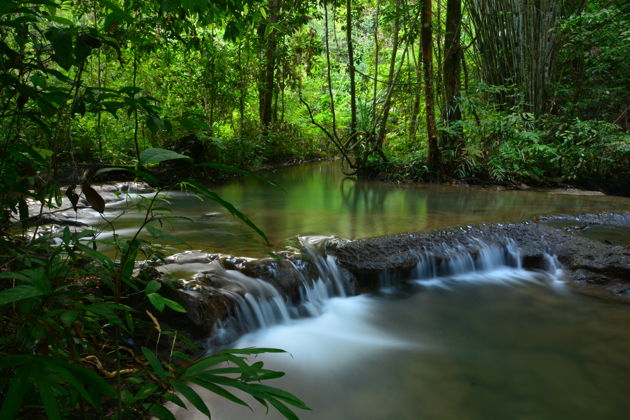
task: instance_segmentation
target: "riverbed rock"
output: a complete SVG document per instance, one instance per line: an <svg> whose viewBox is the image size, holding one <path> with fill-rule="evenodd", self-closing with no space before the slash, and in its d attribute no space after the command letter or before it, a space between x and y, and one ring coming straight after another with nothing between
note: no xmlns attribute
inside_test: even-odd
<svg viewBox="0 0 630 420"><path fill-rule="evenodd" d="M342 244L328 244L328 252L335 255L340 265L362 280L371 283L384 272L401 277L408 276L424 255L430 255L438 261L449 257L453 250L465 250L473 255L481 250L482 244L504 246L511 240L518 246L524 269L548 269L549 256L555 256L564 269L567 282L578 288L587 283L589 289L594 285L617 285L604 288L612 294L625 296L626 290L618 285L628 284L630 288L630 252L627 247L591 240L576 233L557 229L540 222L524 222L512 224L490 224L460 227L430 232L421 232L358 240ZM615 224L619 226L630 226L630 214L612 214L585 215L574 218L576 222L590 224Z"/></svg>
<svg viewBox="0 0 630 420"><path fill-rule="evenodd" d="M185 315L175 314L178 318L172 324L180 326L199 338L216 334L217 325L233 316L239 299L243 299L248 292L248 287L270 285L288 302L299 305L301 297L301 286L320 276L326 255L334 257L335 266L346 283L352 285L352 294L375 292L384 286L400 285L418 273L419 263L430 262L434 268L464 256L474 264L493 253L515 267L521 262L524 269L547 271L562 268L566 282L579 292L630 304L630 247L591 240L581 235L579 230L564 230L548 225L555 218L548 218L543 221L455 227L436 231L409 233L351 241L332 238L314 238L302 252L279 252L279 258L256 259L189 251L167 258L168 265L200 264L203 269L190 281L181 282L179 286L171 290L169 297L180 302L188 311ZM568 219L576 224L630 226L630 213L585 215ZM234 271L246 276L246 281L234 277Z"/></svg>

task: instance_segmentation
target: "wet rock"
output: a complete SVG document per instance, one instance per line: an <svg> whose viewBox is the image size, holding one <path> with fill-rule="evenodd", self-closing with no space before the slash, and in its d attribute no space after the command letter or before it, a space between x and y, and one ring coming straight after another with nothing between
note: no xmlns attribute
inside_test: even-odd
<svg viewBox="0 0 630 420"><path fill-rule="evenodd" d="M547 269L549 255L556 256L566 273L567 280L579 284L584 283L592 285L626 284L630 287L630 255L624 251L624 247L616 246L593 240L539 223L524 222L513 224L493 224L462 227L430 232L421 232L360 240L342 244L328 244L328 251L337 257L339 264L347 269L361 280L378 278L384 272L404 277L417 265L423 255L430 255L437 259L448 259L452 250L460 249L473 255L479 251L480 243L499 246L510 240L517 243L524 269ZM630 214L616 214L584 215L578 218L581 222L592 223L616 223L621 226L630 226ZM607 289L610 293L621 294L618 290Z"/></svg>
<svg viewBox="0 0 630 420"><path fill-rule="evenodd" d="M530 270L551 270L559 262L569 284L578 292L617 301L630 302L630 248L592 240L582 236L575 230L565 231L540 222L509 223L458 227L436 231L410 233L353 241L321 237L302 241L304 252L279 252L282 258L268 258L256 259L189 251L166 258L171 265L202 264L203 270L190 281L183 282L169 293L189 311L185 315L177 314L173 323L181 326L197 337L210 336L218 322L234 316L238 299L242 299L254 288L263 294L272 285L275 295L293 304L300 304L302 286L314 282L328 263L326 259L334 257L338 276L343 277L344 284L351 284L352 293L374 292L385 286L398 285L418 273L418 267L423 264L433 267L435 273L427 275L441 275L441 269L454 261L478 267L491 254L516 267L516 252L523 268ZM604 223L630 227L630 214L582 215L574 220L587 224Z"/></svg>

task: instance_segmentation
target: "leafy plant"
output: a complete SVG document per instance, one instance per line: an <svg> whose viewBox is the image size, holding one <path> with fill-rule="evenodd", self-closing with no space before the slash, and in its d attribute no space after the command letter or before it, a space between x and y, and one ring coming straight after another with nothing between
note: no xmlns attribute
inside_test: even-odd
<svg viewBox="0 0 630 420"><path fill-rule="evenodd" d="M16 249L12 238L4 236L0 249L8 261L0 275L0 315L3 321L0 337L0 395L4 396L0 411L0 418L32 417L44 414L51 419L82 417L124 418L154 416L161 419L174 419L173 414L162 406L166 400L185 408L195 407L210 418L210 411L192 384L199 386L241 405L248 405L229 390L236 389L251 395L263 405L275 407L285 418L298 419L290 407L309 409L302 401L288 392L260 383L282 376L282 372L265 369L262 362L247 359L265 353L283 352L276 349L223 350L217 354L193 360L189 354L199 350L182 333L162 329L159 314L165 311L186 312L183 306L161 293L165 285L156 279L135 272L135 264L140 252L149 257L160 253L151 242L140 238L140 232L145 229L156 238L174 239L154 225L169 219L158 205L160 190L143 200L146 215L134 236L127 241L113 240L119 259L114 260L97 249L96 231L88 230L73 232L67 227L59 234L59 246L50 245L45 236L23 243L24 249ZM151 177L143 167L188 157L168 150L152 148L141 152L140 167L132 171L138 176ZM188 180L181 184L190 187L223 205L266 239L263 233L243 214L202 185ZM92 207L100 207L103 199L85 182L82 189Z"/></svg>

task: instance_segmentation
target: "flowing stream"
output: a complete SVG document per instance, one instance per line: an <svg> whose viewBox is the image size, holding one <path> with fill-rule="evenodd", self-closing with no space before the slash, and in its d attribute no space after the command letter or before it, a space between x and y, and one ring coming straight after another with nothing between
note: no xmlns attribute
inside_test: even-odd
<svg viewBox="0 0 630 420"><path fill-rule="evenodd" d="M520 267L519 249L508 241L501 248L480 244L478 253L453 248L449 260L436 265L429 257L421 259L411 279L402 282L384 278L380 289L373 294L353 296L352 287L339 271L333 258L321 252L323 238L311 238L307 235L335 235L349 239L483 222L517 221L544 215L630 210L630 199L624 198L528 191L505 191L463 186L401 186L344 179L334 162L281 170L268 176L284 190L245 178L216 189L223 197L243 210L267 233L275 250L302 234L301 242L317 265L318 277L303 280L298 302L288 303L273 286L213 264L192 265L174 271L178 276L191 278L197 270L212 270L219 280L247 292L233 295L237 309L233 319L217 327L219 341L231 341L236 323L246 332L232 346L280 347L290 353L262 357L268 366L288 373L272 383L300 396L314 411L298 413L303 419L626 419L630 410L627 388L630 380L630 306L609 303L575 294L564 283L561 269L550 255L546 272L527 272ZM193 249L259 257L269 251L254 234L216 205L182 193L171 194L173 214L191 218L194 222L174 221L169 230L188 242ZM215 420L281 418L252 401L253 411L205 393ZM629 235L613 228L599 227L594 236L627 244ZM120 233L124 233L140 222L140 213L127 212L116 221ZM172 408L178 419L202 419L201 413Z"/></svg>
<svg viewBox="0 0 630 420"><path fill-rule="evenodd" d="M166 222L164 228L189 244L189 248L244 256L261 256L283 247L288 239L301 235L331 235L351 239L477 223L526 220L536 216L608 211L630 210L630 199L617 197L574 195L531 191L498 191L494 188L440 185L398 186L385 183L345 179L339 168L339 162L326 162L283 169L263 174L280 187L275 187L251 178L244 178L213 188L219 194L249 216L268 236L273 246L266 248L263 239L217 204L180 192L169 192L171 215L188 218ZM144 215L137 211L127 211L114 221L119 234L131 235L143 220ZM108 218L119 216L120 208L105 211ZM93 220L86 220L89 224L99 223L96 214ZM173 244L180 249L187 248Z"/></svg>

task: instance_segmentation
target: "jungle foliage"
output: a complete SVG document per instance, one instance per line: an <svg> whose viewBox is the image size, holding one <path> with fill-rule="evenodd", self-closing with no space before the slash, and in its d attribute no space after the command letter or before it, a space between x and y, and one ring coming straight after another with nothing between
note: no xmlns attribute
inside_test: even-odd
<svg viewBox="0 0 630 420"><path fill-rule="evenodd" d="M296 418L287 405L307 408L297 397L258 382L281 375L245 358L264 350L227 351L198 363L177 349L182 336L162 330L159 322L144 312L183 309L160 294L162 285L132 273L137 256L160 258L160 252L136 236L128 241L112 241L119 254L114 259L100 253L92 232L58 231L54 247L48 237L33 234L33 203L41 209L58 207L64 191L71 201L79 198L73 187L61 189L59 179L79 185L84 196L97 212L104 205L90 186L90 176L82 176L83 168L119 165L131 168L132 175L158 186L162 183L145 167L168 160L187 161L184 172L207 176L207 169L247 168L317 157L339 156L347 174L406 180L468 179L481 182L574 183L628 194L630 166L630 5L624 0L418 0L180 0L158 1L114 0L3 0L0 4L0 366L0 417L86 418L95 415L117 418L148 416L169 417L160 404L166 399L183 406L179 394L205 414L207 407L184 382L193 382L237 403L245 403L223 387L240 389L289 418ZM178 184L215 199L256 230L256 225L193 178ZM157 195L144 204L147 217L142 227L159 237ZM143 346L129 352L120 343L148 325L156 331ZM205 369L226 361L232 366Z"/></svg>

